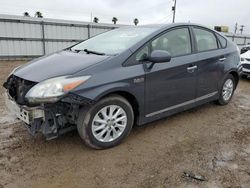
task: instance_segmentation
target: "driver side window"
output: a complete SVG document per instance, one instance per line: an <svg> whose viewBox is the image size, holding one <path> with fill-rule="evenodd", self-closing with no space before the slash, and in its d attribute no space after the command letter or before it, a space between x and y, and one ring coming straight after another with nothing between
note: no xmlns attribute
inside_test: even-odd
<svg viewBox="0 0 250 188"><path fill-rule="evenodd" d="M180 29L175 29L168 32L155 39L151 42L145 46L137 53L135 57L137 62L142 61L148 57L152 51L157 50L161 50L168 51L171 55L173 57L184 55L191 54L191 43L190 36L188 28L178 28Z"/></svg>
<svg viewBox="0 0 250 188"><path fill-rule="evenodd" d="M190 54L191 52L191 45L189 32L188 28L182 28L178 29L175 29L170 31L156 39L152 42L152 51L155 50L163 50L168 51L171 55L172 57Z"/></svg>

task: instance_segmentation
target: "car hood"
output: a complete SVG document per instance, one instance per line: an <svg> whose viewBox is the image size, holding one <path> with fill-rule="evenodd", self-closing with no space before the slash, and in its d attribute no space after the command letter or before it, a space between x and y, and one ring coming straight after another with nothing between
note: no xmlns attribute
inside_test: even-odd
<svg viewBox="0 0 250 188"><path fill-rule="evenodd" d="M240 55L241 58L245 58L250 59L250 50Z"/></svg>
<svg viewBox="0 0 250 188"><path fill-rule="evenodd" d="M73 74L105 60L109 58L109 56L103 56L91 54L76 53L68 51L60 51L62 52L55 53L51 55L39 58L32 61L31 62L24 65L17 69L14 73L14 75L29 81L40 82L47 79L54 77L69 75Z"/></svg>

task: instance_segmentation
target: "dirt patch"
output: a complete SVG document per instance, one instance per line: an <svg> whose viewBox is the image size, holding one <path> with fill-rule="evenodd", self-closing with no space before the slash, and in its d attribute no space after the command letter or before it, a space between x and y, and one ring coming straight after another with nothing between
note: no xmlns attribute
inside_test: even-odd
<svg viewBox="0 0 250 188"><path fill-rule="evenodd" d="M107 187L225 187L250 187L250 80L241 80L232 102L226 106L219 106L212 104L207 104L200 107L142 127L135 127L127 139L120 145L112 149L101 151L92 150L84 146L76 131L69 133L55 140L47 141L41 136L34 138L27 133L22 123L18 122L5 111L3 97L0 98L0 187ZM24 62L0 62L0 85L5 80L11 69ZM184 171L203 175L207 181L199 181L183 177ZM0 88L0 94L3 95L3 88Z"/></svg>

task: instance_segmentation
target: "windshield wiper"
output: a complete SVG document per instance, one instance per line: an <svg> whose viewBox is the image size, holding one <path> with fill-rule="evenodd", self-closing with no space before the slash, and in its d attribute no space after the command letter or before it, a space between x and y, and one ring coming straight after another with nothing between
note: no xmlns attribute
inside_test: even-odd
<svg viewBox="0 0 250 188"><path fill-rule="evenodd" d="M83 50L79 50L71 48L66 48L65 51L70 51L76 53L78 53Z"/></svg>
<svg viewBox="0 0 250 188"><path fill-rule="evenodd" d="M105 55L105 53L94 51L86 49L82 50L88 54L92 54L101 55Z"/></svg>
<svg viewBox="0 0 250 188"><path fill-rule="evenodd" d="M73 52L78 53L82 51L86 52L88 54L105 55L107 55L105 53L94 51L86 49L83 50L79 49L68 48L64 50L66 50L72 51Z"/></svg>

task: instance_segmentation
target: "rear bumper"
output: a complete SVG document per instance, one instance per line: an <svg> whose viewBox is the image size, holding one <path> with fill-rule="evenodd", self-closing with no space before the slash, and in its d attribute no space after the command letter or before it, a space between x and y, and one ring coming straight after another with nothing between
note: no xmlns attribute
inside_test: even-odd
<svg viewBox="0 0 250 188"><path fill-rule="evenodd" d="M242 70L241 75L244 76L250 76L250 64L244 64L243 62L242 67L243 67Z"/></svg>
<svg viewBox="0 0 250 188"><path fill-rule="evenodd" d="M244 70L243 68L242 74L245 75L250 75L250 70Z"/></svg>

